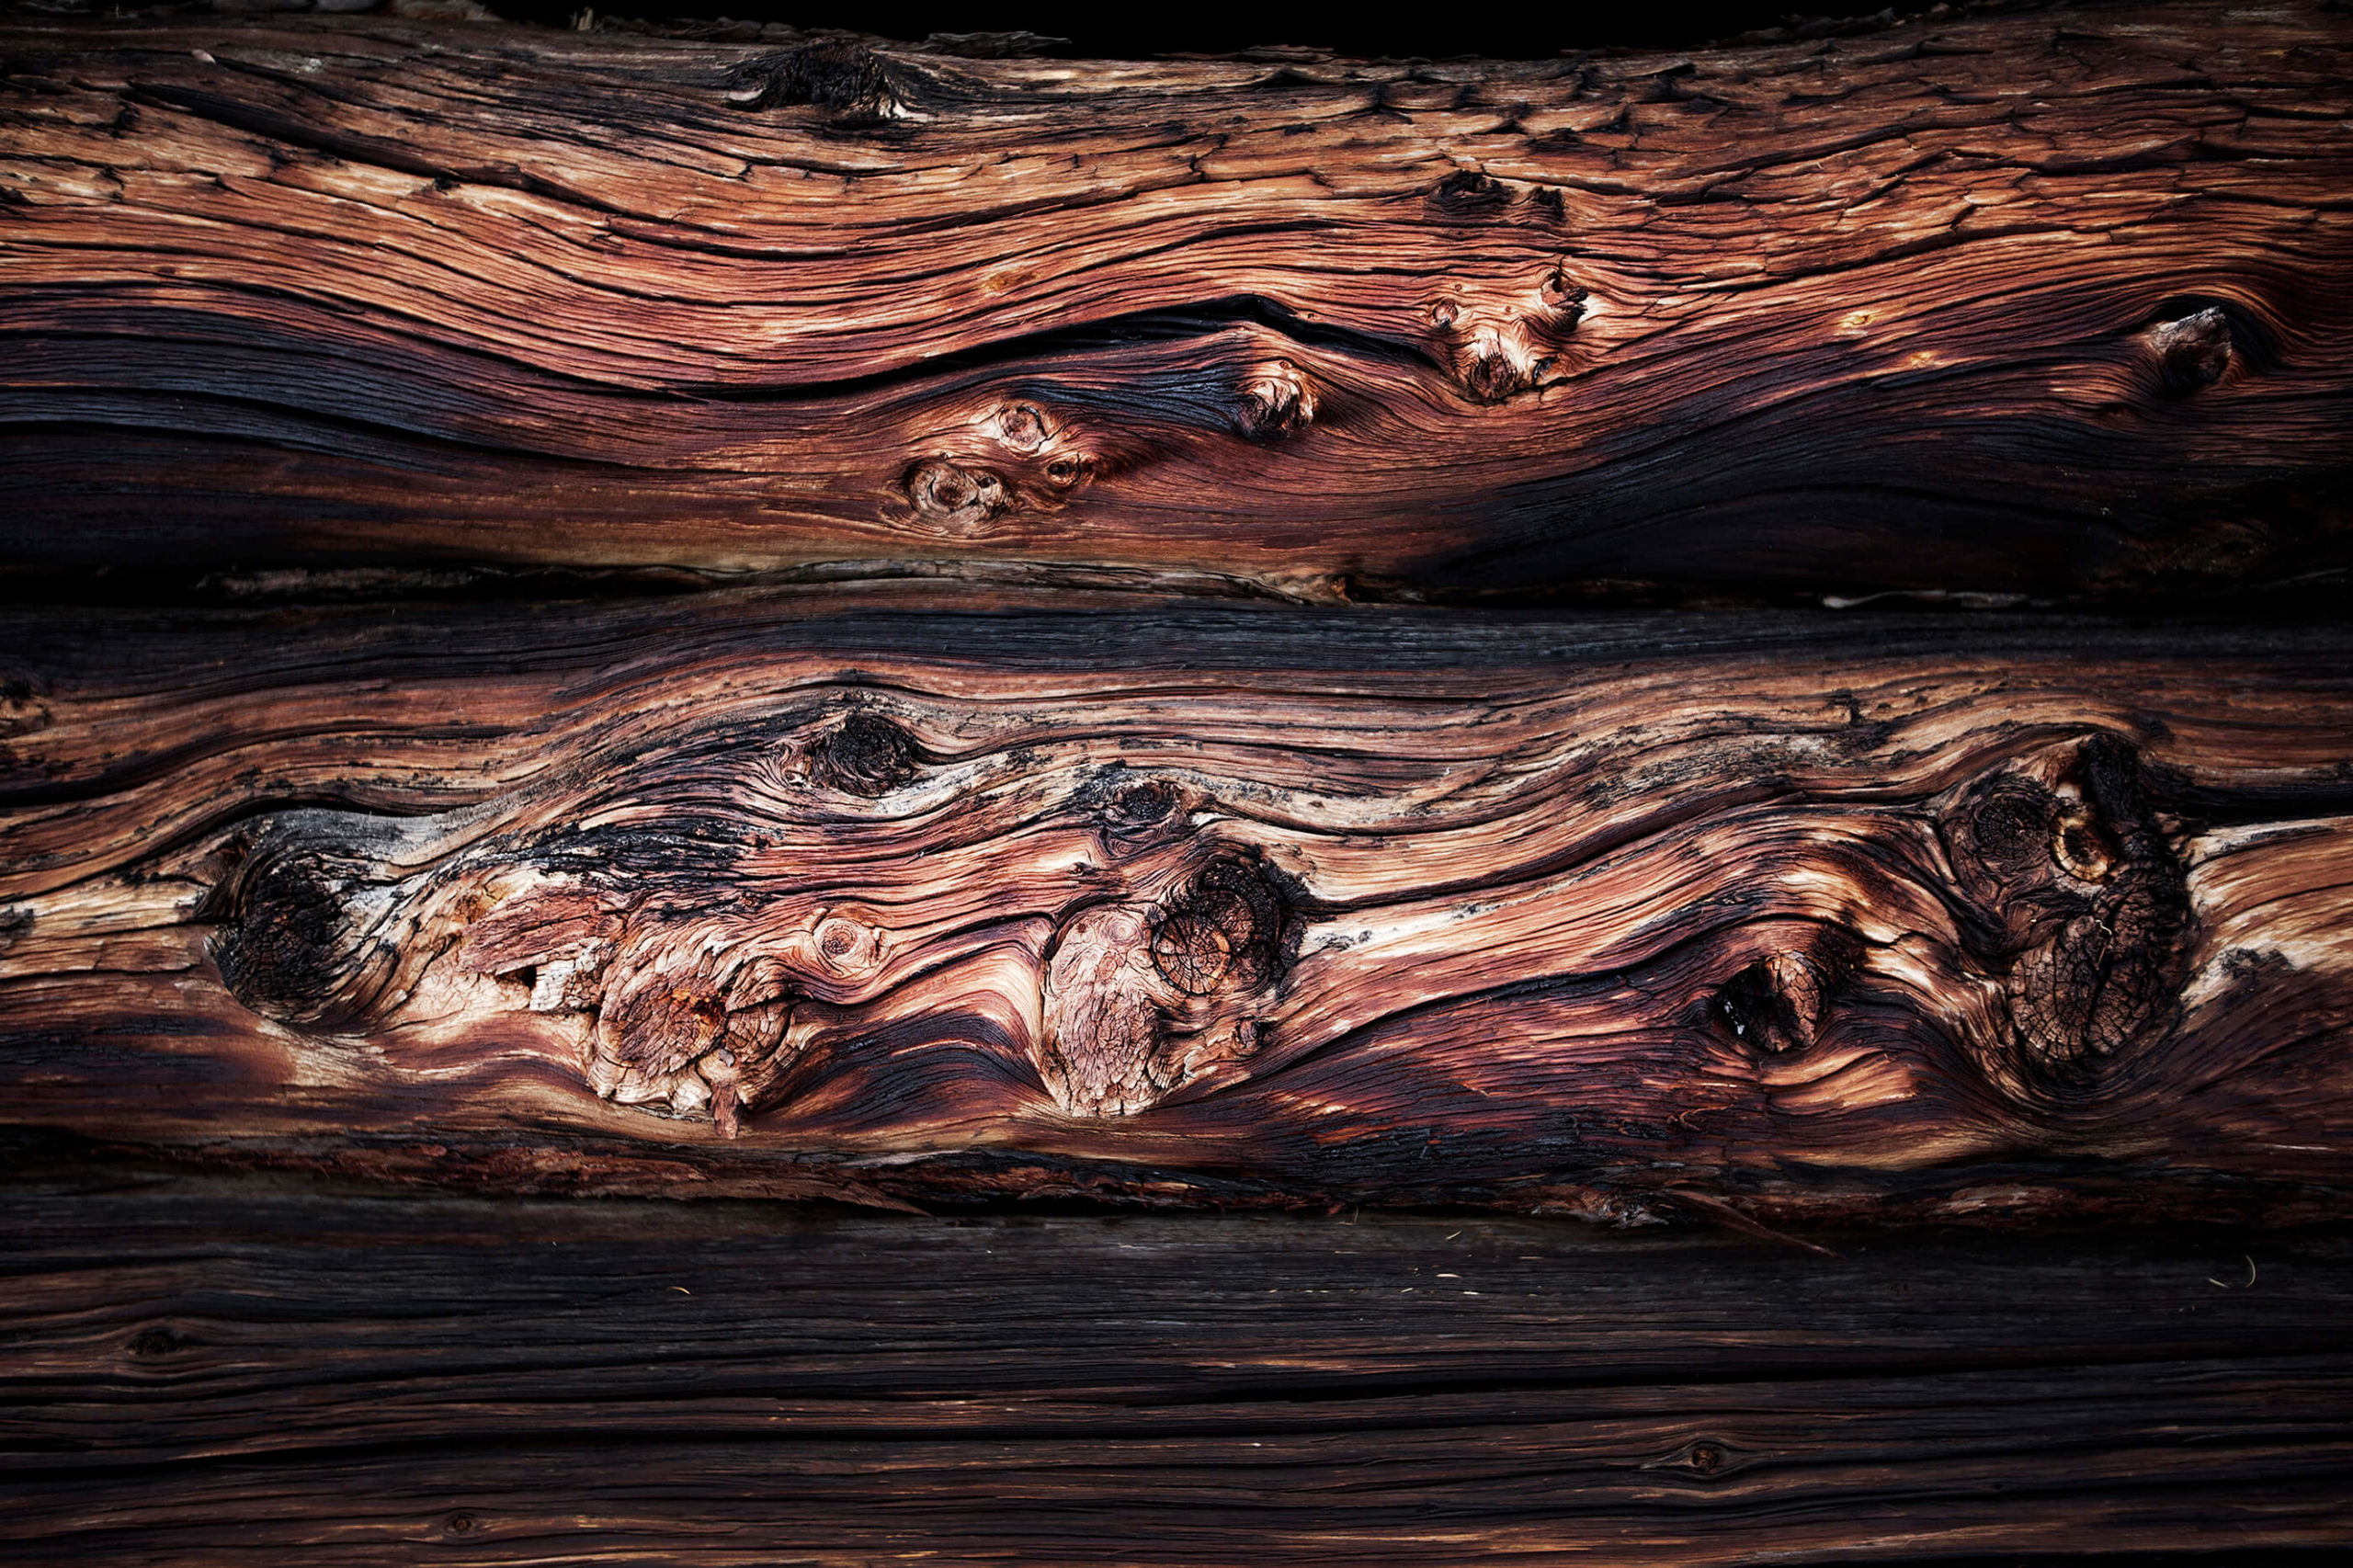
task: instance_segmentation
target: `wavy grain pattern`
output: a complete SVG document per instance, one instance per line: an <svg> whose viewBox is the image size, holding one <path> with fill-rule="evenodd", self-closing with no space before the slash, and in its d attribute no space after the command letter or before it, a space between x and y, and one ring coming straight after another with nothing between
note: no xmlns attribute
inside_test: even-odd
<svg viewBox="0 0 2353 1568"><path fill-rule="evenodd" d="M2264 1205L2336 1212L2353 1109L2344 1042L2353 995L2353 701L2342 631L2140 632L2049 620L1457 621L1427 613L1123 611L994 598L955 611L753 596L681 624L665 608L152 619L97 626L26 617L6 802L0 1038L12 1118L97 1135L501 1183L938 1194L1084 1190L1179 1202L1459 1199L1638 1219L1682 1205L1784 1215Z"/></svg>
<svg viewBox="0 0 2353 1568"><path fill-rule="evenodd" d="M2343 570L2352 290L2353 18L2327 5L2188 4L1918 18L1853 37L1522 63L968 61L823 42L786 50L346 17L0 30L0 512L17 570L465 561L868 574L995 561L1319 599L1655 584L1715 594L1915 588L2045 595L2276 582Z"/></svg>

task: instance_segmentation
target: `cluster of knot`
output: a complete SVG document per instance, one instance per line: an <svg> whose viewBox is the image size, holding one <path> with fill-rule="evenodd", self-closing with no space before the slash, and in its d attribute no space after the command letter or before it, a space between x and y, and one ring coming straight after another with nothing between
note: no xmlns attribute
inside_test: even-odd
<svg viewBox="0 0 2353 1568"><path fill-rule="evenodd" d="M2026 1081L2052 1089L2076 1083L2169 1018L2182 983L2191 913L2186 877L2147 801L2139 757L2120 738L2102 734L2064 754L2000 774L1973 790L1947 827L1956 871L1985 919L1973 942L1989 968L2002 977Z"/></svg>
<svg viewBox="0 0 2353 1568"><path fill-rule="evenodd" d="M954 536L972 536L1011 511L1052 512L1065 505L1104 471L1104 460L1071 430L1031 403L1006 405L978 421L944 449L913 463L899 480L912 520L931 531Z"/></svg>
<svg viewBox="0 0 2353 1568"><path fill-rule="evenodd" d="M1218 857L1152 903L1124 902L1086 909L1064 923L1049 960L1039 1066L1049 1089L1066 1110L1082 1115L1122 1115L1147 1108L1171 1092L1253 1054L1263 1042L1259 1013L1297 949L1299 929L1289 898L1265 866L1254 858L1231 853Z"/></svg>
<svg viewBox="0 0 2353 1568"><path fill-rule="evenodd" d="M1473 400L1493 404L1561 380L1567 343L1586 312L1588 294L1556 267L1527 289L1477 290L1466 285L1441 295L1428 306L1428 320L1455 381Z"/></svg>

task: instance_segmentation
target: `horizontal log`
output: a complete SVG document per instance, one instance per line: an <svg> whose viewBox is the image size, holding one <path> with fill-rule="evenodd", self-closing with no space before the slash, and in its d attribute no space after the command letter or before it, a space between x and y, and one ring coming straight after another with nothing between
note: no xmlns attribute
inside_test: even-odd
<svg viewBox="0 0 2353 1568"><path fill-rule="evenodd" d="M17 573L473 562L858 574L939 569L1120 570L1165 584L1317 598L1569 591L2102 594L2294 581L2345 570L2353 269L2352 17L2319 1L2178 4L1911 18L1856 36L1527 62L964 60L833 41L783 47L335 17L7 25L0 156L0 551Z"/></svg>
<svg viewBox="0 0 2353 1568"><path fill-rule="evenodd" d="M0 778L0 1107L8 1121L225 1157L527 1188L830 1194L881 1202L1073 1192L1179 1205L1466 1202L1615 1220L2192 1213L2282 1220L2342 1212L2353 1160L2353 632L2005 619L1740 616L1472 620L1436 611L1154 608L1003 595L953 601L767 593L652 605L13 616L8 751Z"/></svg>
<svg viewBox="0 0 2353 1568"><path fill-rule="evenodd" d="M1037 1562L1088 1564L1864 1562L2184 1568L2225 1560L2317 1567L2349 1540L2347 1314L2353 1272L2341 1235L2245 1242L2221 1232L1926 1242L1835 1236L1837 1258L1750 1243L1485 1218L829 1217L765 1206L405 1200L260 1179L166 1181L137 1169L19 1169L1 1189L9 1284L0 1304L0 1557L85 1562L547 1563Z"/></svg>

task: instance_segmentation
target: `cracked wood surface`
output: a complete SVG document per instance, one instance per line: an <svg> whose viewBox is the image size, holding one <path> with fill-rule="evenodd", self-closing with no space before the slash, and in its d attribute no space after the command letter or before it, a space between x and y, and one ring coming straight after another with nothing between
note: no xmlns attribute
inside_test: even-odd
<svg viewBox="0 0 2353 1568"><path fill-rule="evenodd" d="M0 1335L0 1560L46 1563L586 1564L1144 1564L1943 1562L2180 1568L2222 1561L2318 1568L2347 1544L2352 1266L2343 1237L2242 1237L2214 1230L1991 1238L1832 1235L1833 1258L1731 1238L1483 1217L842 1217L762 1204L669 1205L375 1197L279 1178L204 1178L36 1158L0 1177L10 1237Z"/></svg>
<svg viewBox="0 0 2353 1568"><path fill-rule="evenodd" d="M789 50L360 18L7 25L0 37L0 515L15 570L173 571L446 561L849 574L1002 569L1320 597L1622 587L1745 595L1896 588L2060 595L2276 582L2343 569L2352 276L2351 18L2339 6L2177 5L1919 18L1852 37L1522 63L970 61L822 42Z"/></svg>
<svg viewBox="0 0 2353 1568"><path fill-rule="evenodd" d="M1770 615L1524 619L972 595L952 610L886 591L624 605L12 616L0 845L0 1084L11 1122L232 1158L533 1189L834 1194L875 1202L1069 1193L1188 1205L1458 1201L1616 1220L2198 1213L2282 1220L2341 1212L2353 1145L2353 642L2341 628L2132 627L2047 618Z"/></svg>

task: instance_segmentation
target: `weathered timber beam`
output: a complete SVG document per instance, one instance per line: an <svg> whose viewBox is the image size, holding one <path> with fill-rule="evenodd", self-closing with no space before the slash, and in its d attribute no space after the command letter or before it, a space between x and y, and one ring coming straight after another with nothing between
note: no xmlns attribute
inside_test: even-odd
<svg viewBox="0 0 2353 1568"><path fill-rule="evenodd" d="M2131 628L2040 619L1719 618L1468 621L1435 612L1175 609L1000 597L930 610L872 595L638 606L13 619L8 770L0 790L0 1101L10 1122L248 1158L507 1185L916 1197L1082 1191L1165 1202L1467 1201L1643 1221L1667 1213L2341 1212L2353 1165L2353 631Z"/></svg>
<svg viewBox="0 0 2353 1568"><path fill-rule="evenodd" d="M6 1179L8 1290L0 1293L0 1559L34 1563L572 1564L826 1564L1323 1565L1902 1563L2046 1568L2322 1568L2352 1540L2353 1358L2344 1340L2353 1267L2342 1237L1836 1235L1836 1258L1701 1233L1613 1234L1556 1221L1478 1217L830 1217L768 1205L387 1199L273 1177L179 1179L81 1165Z"/></svg>
<svg viewBox="0 0 2353 1568"><path fill-rule="evenodd" d="M1739 594L1901 588L2061 595L2277 581L2344 569L2353 287L2353 15L2305 0L2256 9L2189 2L1906 20L1869 34L1694 51L1516 63L968 61L822 43L789 50L360 18L7 26L0 158L0 551L17 571L450 561L874 573L941 562L1131 569L1174 582L1317 597L1521 591L1626 580Z"/></svg>

